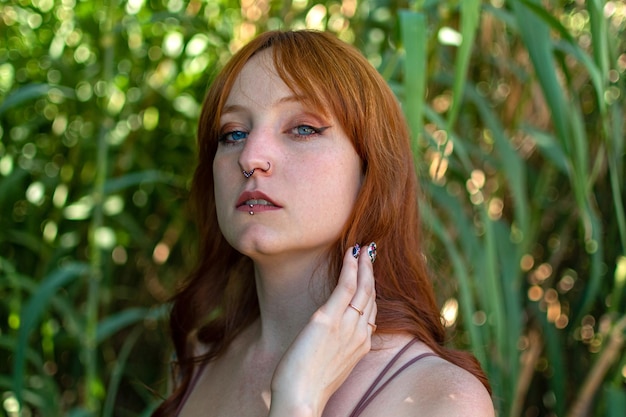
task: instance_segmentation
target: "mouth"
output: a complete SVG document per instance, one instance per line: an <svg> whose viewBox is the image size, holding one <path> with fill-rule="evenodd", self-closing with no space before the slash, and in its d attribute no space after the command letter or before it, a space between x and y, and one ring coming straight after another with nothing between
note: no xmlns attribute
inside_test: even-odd
<svg viewBox="0 0 626 417"><path fill-rule="evenodd" d="M276 205L271 202L264 199L249 199L244 202L244 205L251 206L261 205L266 206L271 206L276 207Z"/></svg>
<svg viewBox="0 0 626 417"><path fill-rule="evenodd" d="M236 205L237 209L257 207L270 208L280 208L280 206L268 196L261 192L257 191L249 192L251 191L244 191L241 195L237 201Z"/></svg>

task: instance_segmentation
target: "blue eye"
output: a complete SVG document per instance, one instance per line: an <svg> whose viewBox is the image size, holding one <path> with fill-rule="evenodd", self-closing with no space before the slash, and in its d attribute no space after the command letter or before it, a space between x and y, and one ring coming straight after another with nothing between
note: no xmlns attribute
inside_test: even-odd
<svg viewBox="0 0 626 417"><path fill-rule="evenodd" d="M233 131L235 132L231 132L231 136L232 140L239 140L244 139L246 138L248 134L246 132L240 131Z"/></svg>
<svg viewBox="0 0 626 417"><path fill-rule="evenodd" d="M300 126L299 126L295 129L298 135L309 135L318 133L320 132L316 129L310 126L304 125Z"/></svg>
<svg viewBox="0 0 626 417"><path fill-rule="evenodd" d="M232 143L240 141L246 138L247 138L248 134L247 132L241 131L232 131L223 134L220 136L219 141L222 142Z"/></svg>
<svg viewBox="0 0 626 417"><path fill-rule="evenodd" d="M315 136L320 134L324 132L328 127L328 126L318 128L307 125L300 125L291 129L291 134L299 138L305 138Z"/></svg>

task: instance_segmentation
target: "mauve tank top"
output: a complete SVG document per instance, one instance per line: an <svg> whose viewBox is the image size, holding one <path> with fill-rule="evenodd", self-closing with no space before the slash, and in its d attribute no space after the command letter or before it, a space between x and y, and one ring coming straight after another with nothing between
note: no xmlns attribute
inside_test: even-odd
<svg viewBox="0 0 626 417"><path fill-rule="evenodd" d="M387 379L383 383L382 381L385 376L393 366L409 348L412 345L418 341L415 337L403 347L389 362L377 377L356 405L349 417L358 417L383 389L394 379L407 368L423 358L431 356L438 356L430 352L419 355L411 359L404 364L394 373ZM203 364L197 371L192 380L176 411L175 416L179 415L190 394L198 381L206 364Z"/></svg>

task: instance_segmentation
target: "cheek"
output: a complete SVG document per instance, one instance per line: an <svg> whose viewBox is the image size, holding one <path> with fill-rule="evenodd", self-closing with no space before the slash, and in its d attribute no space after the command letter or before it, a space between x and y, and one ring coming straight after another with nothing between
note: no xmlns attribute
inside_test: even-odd
<svg viewBox="0 0 626 417"><path fill-rule="evenodd" d="M230 201L227 194L227 187L223 187L224 183L222 178L218 175L216 175L214 185L215 207L218 227L223 234L226 235L228 229L227 227L229 223L228 214L228 201Z"/></svg>
<svg viewBox="0 0 626 417"><path fill-rule="evenodd" d="M329 166L328 174L333 173L326 178L326 188L330 201L335 201L339 203L337 207L337 214L342 216L349 215L353 209L359 192L361 187L362 180L361 165L360 160L355 154L354 158L343 159L332 164L332 168Z"/></svg>
<svg viewBox="0 0 626 417"><path fill-rule="evenodd" d="M345 192L348 193L348 198L355 198L359 191L363 180L362 164L361 160L351 147L350 149L345 151L348 155L343 158L341 164L341 175L343 182Z"/></svg>
<svg viewBox="0 0 626 417"><path fill-rule="evenodd" d="M228 172L224 168L224 164L223 159L215 158L213 165L214 189L214 193L218 215L219 216L220 211L222 211L226 196L230 187L228 187Z"/></svg>

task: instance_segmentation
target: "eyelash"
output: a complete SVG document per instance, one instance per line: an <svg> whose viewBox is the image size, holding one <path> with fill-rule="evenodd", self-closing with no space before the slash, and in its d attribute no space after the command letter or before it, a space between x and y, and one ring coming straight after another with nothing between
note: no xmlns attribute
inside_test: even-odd
<svg viewBox="0 0 626 417"><path fill-rule="evenodd" d="M301 124L287 130L288 134L297 139L306 140L321 134L331 126L315 127L309 125ZM244 139L246 139L249 133L241 130L234 130L223 133L219 137L219 142L225 144L232 145L237 143ZM246 135L239 139L232 139L232 136L236 134L241 134ZM305 129L310 131L306 134L298 133L298 129Z"/></svg>
<svg viewBox="0 0 626 417"><path fill-rule="evenodd" d="M303 124L304 125L299 125L289 130L291 135L296 138L305 140L318 135L322 134L325 130L329 128L329 126L326 126L317 128L309 125ZM295 133L298 129L302 128L309 130L311 132L307 134Z"/></svg>
<svg viewBox="0 0 626 417"><path fill-rule="evenodd" d="M224 133L220 135L218 141L221 143L230 144L234 144L246 138L236 139L228 139L230 135L230 137L235 134L239 133L243 134L247 137L248 133L244 131L238 130L233 130Z"/></svg>

